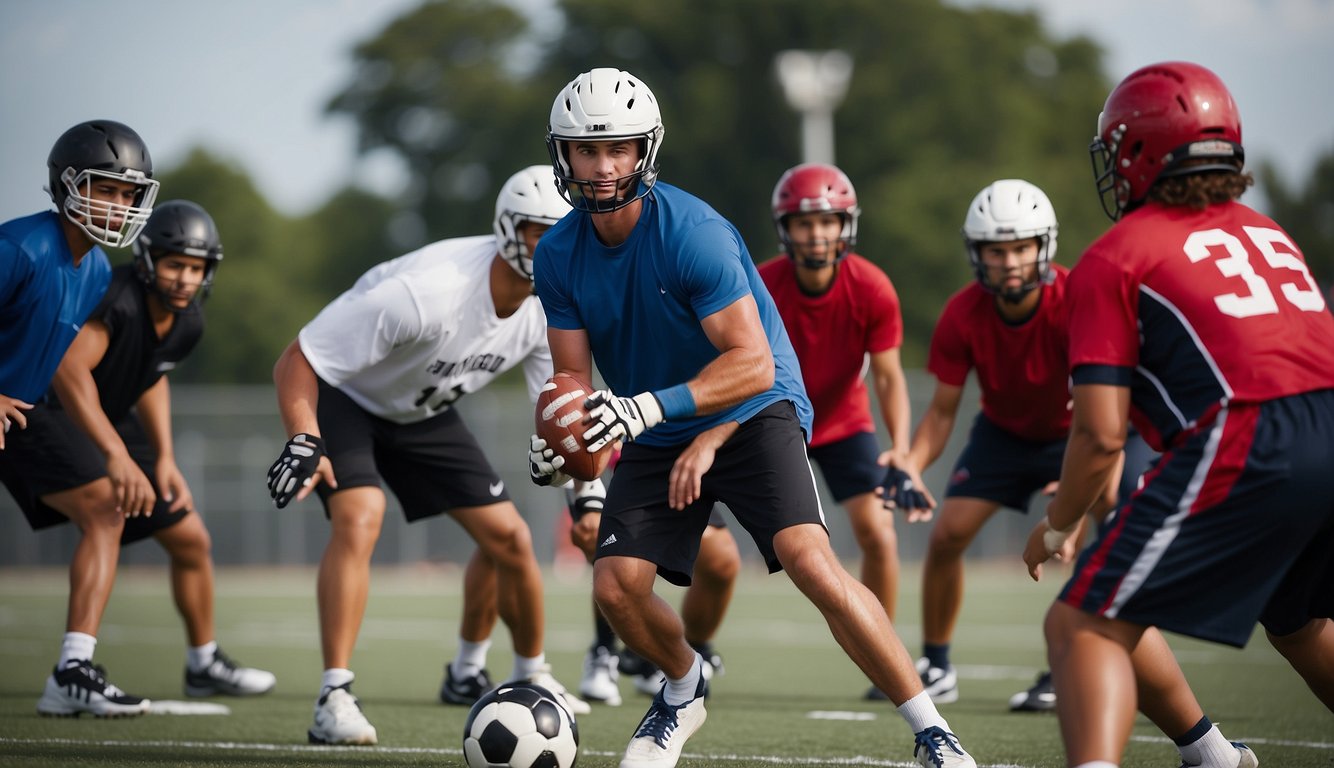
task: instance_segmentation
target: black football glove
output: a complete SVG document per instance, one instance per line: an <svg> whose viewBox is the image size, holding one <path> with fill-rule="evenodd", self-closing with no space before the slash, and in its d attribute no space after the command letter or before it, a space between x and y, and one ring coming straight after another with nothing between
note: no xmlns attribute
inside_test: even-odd
<svg viewBox="0 0 1334 768"><path fill-rule="evenodd" d="M279 509L284 508L303 487L307 486L318 469L320 460L325 454L324 441L320 437L300 432L286 443L282 453L269 469L267 477L267 482L270 494Z"/></svg>
<svg viewBox="0 0 1334 768"><path fill-rule="evenodd" d="M928 505L925 494L916 488L910 476L906 471L891 465L882 484L884 505L888 509L899 509L906 512L915 509L928 510Z"/></svg>

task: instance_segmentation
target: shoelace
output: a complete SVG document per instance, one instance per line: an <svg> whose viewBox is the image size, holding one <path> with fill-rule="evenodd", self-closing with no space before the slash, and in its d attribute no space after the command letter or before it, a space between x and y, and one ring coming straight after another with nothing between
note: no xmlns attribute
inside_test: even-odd
<svg viewBox="0 0 1334 768"><path fill-rule="evenodd" d="M635 733L635 738L652 738L660 748L665 749L673 731L677 728L678 724L677 712L684 704L675 707L668 705L660 698L655 698L649 711Z"/></svg>
<svg viewBox="0 0 1334 768"><path fill-rule="evenodd" d="M915 758L924 747L927 751L928 757L935 766L943 766L944 761L940 751L942 745L960 755L964 754L963 750L957 745L957 737L953 734L945 731L937 726L932 726L916 734L914 752Z"/></svg>

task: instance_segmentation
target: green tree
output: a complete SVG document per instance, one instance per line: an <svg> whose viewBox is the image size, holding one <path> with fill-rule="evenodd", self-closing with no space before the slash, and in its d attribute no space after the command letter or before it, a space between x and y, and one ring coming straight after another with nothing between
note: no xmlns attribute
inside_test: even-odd
<svg viewBox="0 0 1334 768"><path fill-rule="evenodd" d="M948 7L938 0L834 0L818 4L796 0L681 0L671 3L626 3L621 0L557 0L563 22L546 46L512 8L489 0L426 3L355 49L359 74L328 107L357 121L363 149L390 148L406 160L414 179L404 204L420 217L427 238L474 232L490 217L489 201L498 183L517 167L546 159L543 136L552 98L574 75L598 65L623 68L645 79L660 101L667 130L661 159L664 180L697 194L738 225L757 261L775 253L776 240L769 212L769 194L782 171L800 161L799 117L787 106L773 69L774 56L784 49L843 49L856 66L848 95L836 116L837 160L857 186L863 213L859 251L885 268L903 295L907 362L919 365L943 301L970 278L958 233L965 207L977 190L996 178L1022 177L1041 185L1054 200L1062 226L1060 260L1070 265L1084 245L1108 226L1094 198L1086 151L1108 83L1101 70L1101 50L1089 39L1054 40L1035 13ZM526 53L536 66L516 66Z"/></svg>
<svg viewBox="0 0 1334 768"><path fill-rule="evenodd" d="M1276 168L1268 163L1260 165L1257 175L1269 199L1271 215L1293 238L1302 251L1317 281L1328 290L1334 283L1334 148L1318 159L1307 182L1298 189L1290 188L1280 177Z"/></svg>

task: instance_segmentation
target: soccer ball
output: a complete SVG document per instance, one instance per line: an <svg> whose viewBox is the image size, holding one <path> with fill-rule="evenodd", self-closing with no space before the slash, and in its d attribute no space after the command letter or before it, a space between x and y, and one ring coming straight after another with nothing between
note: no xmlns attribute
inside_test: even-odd
<svg viewBox="0 0 1334 768"><path fill-rule="evenodd" d="M485 694L472 707L465 724L463 744L465 762L469 768L573 768L577 762L579 736L574 716L548 689L529 683L507 683Z"/></svg>

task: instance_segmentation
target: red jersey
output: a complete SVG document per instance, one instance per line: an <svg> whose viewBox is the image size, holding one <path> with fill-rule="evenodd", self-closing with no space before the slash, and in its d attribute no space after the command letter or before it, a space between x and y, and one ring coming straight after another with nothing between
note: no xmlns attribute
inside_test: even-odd
<svg viewBox="0 0 1334 768"><path fill-rule="evenodd" d="M983 414L1000 428L1020 438L1041 442L1066 438L1070 423L1068 376L1068 343L1065 293L1068 270L1053 263L1050 282L1041 286L1042 296L1034 315L1019 325L1006 322L997 311L995 295L973 282L950 298L941 315L932 338L927 368L943 384L964 387L969 370L976 370Z"/></svg>
<svg viewBox="0 0 1334 768"><path fill-rule="evenodd" d="M1334 386L1334 321L1299 249L1277 223L1240 203L1232 202L1199 210L1150 204L1129 214L1089 247L1071 276L1071 365L1090 367L1076 372L1076 382L1087 380L1129 385L1135 423L1152 446L1161 450L1183 431L1208 422L1227 403L1256 403Z"/></svg>
<svg viewBox="0 0 1334 768"><path fill-rule="evenodd" d="M864 378L868 355L899 347L904 337L899 299L888 277L876 265L856 254L848 254L839 264L835 280L827 292L819 296L808 296L799 289L792 260L784 255L772 259L759 266L759 274L773 297L799 361L806 389L815 411L810 446L816 447L841 440L861 432L875 432Z"/></svg>

